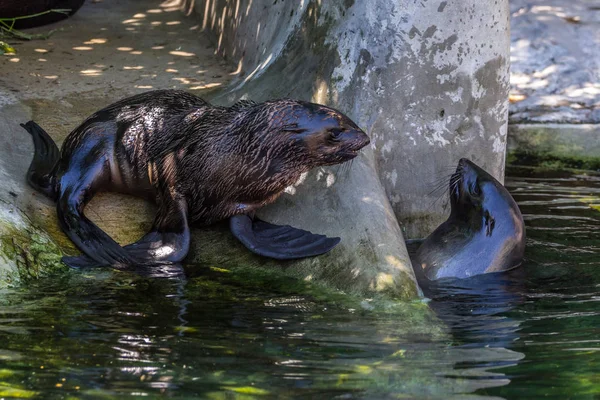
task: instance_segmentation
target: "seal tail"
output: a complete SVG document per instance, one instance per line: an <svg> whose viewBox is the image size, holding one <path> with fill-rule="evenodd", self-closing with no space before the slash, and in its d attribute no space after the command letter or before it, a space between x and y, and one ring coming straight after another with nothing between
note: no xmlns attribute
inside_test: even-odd
<svg viewBox="0 0 600 400"><path fill-rule="evenodd" d="M29 132L32 136L34 144L34 156L27 173L27 180L33 188L56 201L57 195L55 185L55 170L60 156L60 152L57 146L50 136L38 124L33 121L28 122L20 125Z"/></svg>

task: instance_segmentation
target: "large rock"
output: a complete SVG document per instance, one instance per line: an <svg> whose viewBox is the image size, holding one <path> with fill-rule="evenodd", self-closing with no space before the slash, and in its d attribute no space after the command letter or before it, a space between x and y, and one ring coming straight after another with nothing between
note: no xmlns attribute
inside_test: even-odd
<svg viewBox="0 0 600 400"><path fill-rule="evenodd" d="M288 270L294 275L303 279L326 283L340 289L362 294L387 293L399 298L410 298L418 295L418 290L401 231L378 176L375 153L368 148L348 167L321 168L310 173L275 204L261 212L265 219L279 223L287 223L316 232L342 237L342 243L328 255L293 263ZM216 36L218 51L238 65L238 73L247 72L227 89L216 96L215 101L229 103L243 97L259 101L277 97L293 97L331 105L349 113L361 127L368 129L363 117L346 103L335 101L331 96L329 81L338 57L335 46L327 41L333 39L328 30L333 23L333 16L327 16L317 3L265 2L239 2L239 9L230 8L227 1L215 2L209 8L198 6L205 29L210 28Z"/></svg>

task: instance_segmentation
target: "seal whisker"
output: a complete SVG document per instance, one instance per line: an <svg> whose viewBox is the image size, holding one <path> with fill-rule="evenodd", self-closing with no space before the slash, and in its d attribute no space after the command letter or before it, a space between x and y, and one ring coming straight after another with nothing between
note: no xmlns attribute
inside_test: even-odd
<svg viewBox="0 0 600 400"><path fill-rule="evenodd" d="M440 191L444 192L443 191L447 188L448 180L452 178L452 174L450 174L442 176L433 182L432 183L433 188L428 194L428 196L436 195Z"/></svg>
<svg viewBox="0 0 600 400"><path fill-rule="evenodd" d="M428 193L427 192L427 196L432 197L430 196L438 197L439 195L443 195L445 192L447 187L445 183L441 184L436 187Z"/></svg>
<svg viewBox="0 0 600 400"><path fill-rule="evenodd" d="M346 162L340 165L338 174L340 178L342 178L344 179L348 177L352 166L353 164L354 159L353 159L348 162Z"/></svg>
<svg viewBox="0 0 600 400"><path fill-rule="evenodd" d="M428 208L432 208L437 205L439 201L445 199L446 190L453 192L457 187L460 182L461 178L461 174L456 172L455 167L453 172L440 177L434 187L427 195L435 197ZM446 206L444 204L444 209Z"/></svg>

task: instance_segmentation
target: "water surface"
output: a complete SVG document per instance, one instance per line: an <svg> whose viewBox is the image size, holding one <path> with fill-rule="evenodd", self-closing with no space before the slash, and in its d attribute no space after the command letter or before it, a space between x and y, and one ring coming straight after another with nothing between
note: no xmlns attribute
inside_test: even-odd
<svg viewBox="0 0 600 400"><path fill-rule="evenodd" d="M565 173L534 173L513 169L506 183L524 214L528 236L527 259L523 267L513 273L466 280L443 289L427 304L448 327L447 334L419 331L394 314L379 313L269 289L256 289L227 277L227 273L195 272L186 280L145 279L126 274L101 271L74 274L41 280L26 287L0 291L0 397L59 399L169 398L340 398L508 398L599 399L600 388L600 177Z"/></svg>

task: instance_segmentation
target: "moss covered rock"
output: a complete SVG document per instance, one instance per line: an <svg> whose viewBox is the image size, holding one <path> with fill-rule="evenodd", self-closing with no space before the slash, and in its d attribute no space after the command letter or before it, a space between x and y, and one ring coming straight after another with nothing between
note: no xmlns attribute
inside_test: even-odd
<svg viewBox="0 0 600 400"><path fill-rule="evenodd" d="M18 208L0 199L0 287L19 283L30 279L66 271L68 269L60 260L63 253L46 232L34 226L31 222Z"/></svg>

